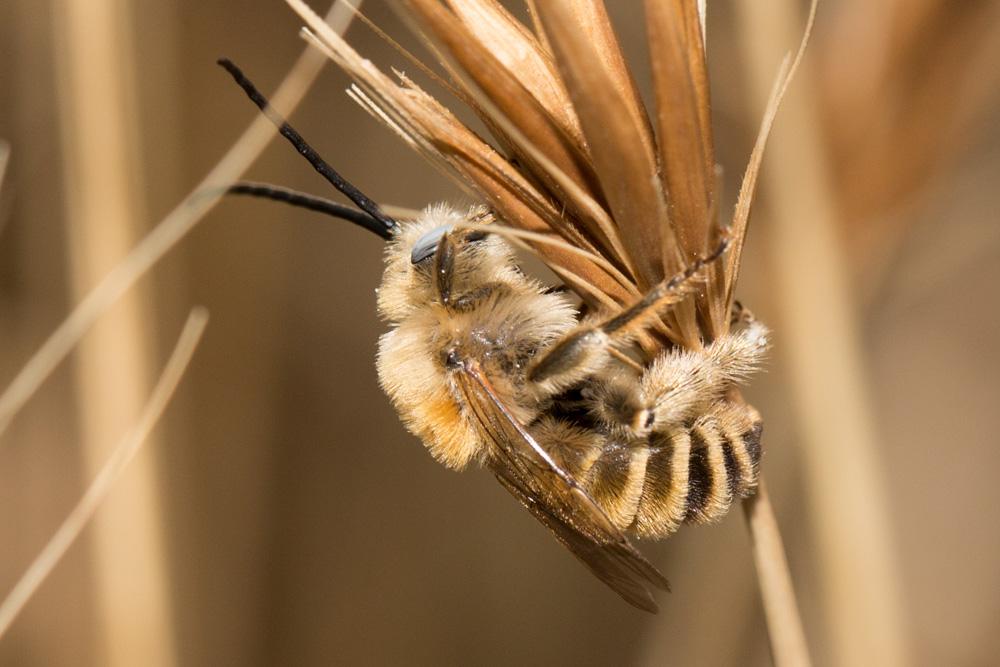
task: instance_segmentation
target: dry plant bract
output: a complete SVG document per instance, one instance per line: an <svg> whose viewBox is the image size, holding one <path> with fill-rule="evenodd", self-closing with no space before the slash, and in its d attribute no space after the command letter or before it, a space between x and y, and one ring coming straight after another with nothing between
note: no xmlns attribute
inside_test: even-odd
<svg viewBox="0 0 1000 667"><path fill-rule="evenodd" d="M376 231L389 240L378 308L393 329L380 340L379 377L407 425L440 461L457 469L474 460L485 464L514 496L601 579L632 604L652 611L656 606L646 587L665 587L665 579L631 546L628 535L663 536L686 522L715 520L757 487L761 419L739 394L738 384L758 367L768 334L733 298L763 145L797 61L784 61L731 218L720 223L702 17L695 2L645 2L656 107L646 110L602 2L581 0L529 2L530 28L492 0L409 0L401 3L404 18L415 28L445 74L420 66L478 115L492 136L487 140L459 120L447 107L402 73L387 74L359 54L300 0L286 0L308 25L303 35L354 78L350 93L360 105L486 206L464 211L434 205L407 224L390 220ZM539 256L578 298L580 304L520 273L507 239ZM363 207L372 220L385 220L379 209Z"/></svg>

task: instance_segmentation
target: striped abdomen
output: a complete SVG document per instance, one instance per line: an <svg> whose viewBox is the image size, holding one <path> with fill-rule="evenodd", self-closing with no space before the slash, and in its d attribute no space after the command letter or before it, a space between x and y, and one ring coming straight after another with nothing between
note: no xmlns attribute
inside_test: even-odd
<svg viewBox="0 0 1000 667"><path fill-rule="evenodd" d="M702 523L717 520L726 514L733 502L750 494L757 484L762 423L756 410L743 404L718 403L714 409L690 424L654 433L647 440L626 445L608 443L582 476L585 488L619 528L631 528L640 536L662 536L674 532L682 522Z"/></svg>

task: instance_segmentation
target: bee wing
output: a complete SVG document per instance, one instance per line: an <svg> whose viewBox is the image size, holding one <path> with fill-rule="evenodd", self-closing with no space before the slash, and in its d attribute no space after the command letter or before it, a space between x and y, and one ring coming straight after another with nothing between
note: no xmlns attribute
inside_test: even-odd
<svg viewBox="0 0 1000 667"><path fill-rule="evenodd" d="M551 510L526 494L523 488L517 485L505 471L494 469L495 474L503 486L513 495L542 523L554 534L556 538L596 576L629 603L638 608L653 613L658 613L658 607L645 584L648 583L665 590L670 590L667 581L626 539L616 543L598 544L555 515Z"/></svg>
<svg viewBox="0 0 1000 667"><path fill-rule="evenodd" d="M658 608L647 588L647 584L669 591L669 584L662 574L635 549L620 530L613 525L603 511L570 474L559 466L514 415L495 390L476 362L465 362L459 374L461 387L468 405L495 447L488 464L502 485L530 511L532 515L552 531L556 538L592 571L602 581L629 603L641 609L655 613Z"/></svg>

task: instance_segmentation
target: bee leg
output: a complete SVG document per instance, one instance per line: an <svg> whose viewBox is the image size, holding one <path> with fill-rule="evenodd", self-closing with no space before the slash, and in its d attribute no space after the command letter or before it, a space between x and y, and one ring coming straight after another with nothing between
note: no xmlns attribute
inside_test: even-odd
<svg viewBox="0 0 1000 667"><path fill-rule="evenodd" d="M441 304L447 307L451 306L454 271L454 262L456 247L449 232L441 236L434 253L433 264L434 284Z"/></svg>
<svg viewBox="0 0 1000 667"><path fill-rule="evenodd" d="M497 282L488 282L458 296L452 295L449 302L452 310L463 312L470 311L486 300L492 297L498 293L510 293L510 286Z"/></svg>
<svg viewBox="0 0 1000 667"><path fill-rule="evenodd" d="M759 368L768 347L768 330L762 323L754 321L744 328L721 337L701 350L674 351L660 355L648 368L641 379L642 392L651 406L654 417L651 428L655 430L683 423L705 412L711 403L721 399L728 390L742 382Z"/></svg>
<svg viewBox="0 0 1000 667"><path fill-rule="evenodd" d="M506 287L501 283L485 283L468 292L456 294L454 287L454 259L458 248L450 232L442 235L436 246L433 258L433 276L435 288L440 303L450 310L455 311L468 311L480 302Z"/></svg>
<svg viewBox="0 0 1000 667"><path fill-rule="evenodd" d="M588 411L608 432L618 434L627 439L642 438L650 432L654 419L654 415L650 405L643 394L637 377L630 373L600 377L588 383L583 395L587 402Z"/></svg>
<svg viewBox="0 0 1000 667"><path fill-rule="evenodd" d="M664 309L681 301L698 286L703 268L721 257L728 246L729 238L725 237L715 251L703 258L699 258L683 271L651 288L640 300L620 313L595 326L578 329L568 334L556 343L535 362L528 372L529 381L540 383L551 390L566 388L592 374L604 364L612 345L625 342L652 322Z"/></svg>

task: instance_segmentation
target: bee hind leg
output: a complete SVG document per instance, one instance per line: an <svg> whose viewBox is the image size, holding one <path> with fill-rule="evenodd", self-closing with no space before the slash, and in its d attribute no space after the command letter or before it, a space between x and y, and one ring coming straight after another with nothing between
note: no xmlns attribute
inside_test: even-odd
<svg viewBox="0 0 1000 667"><path fill-rule="evenodd" d="M615 315L595 325L579 328L567 334L539 357L528 371L528 379L554 392L569 387L597 371L604 365L613 346L627 342L646 327L667 308L678 303L695 290L700 283L704 268L721 257L728 246L728 236L720 244L718 248L706 257L698 259L683 271L651 288L639 301Z"/></svg>

